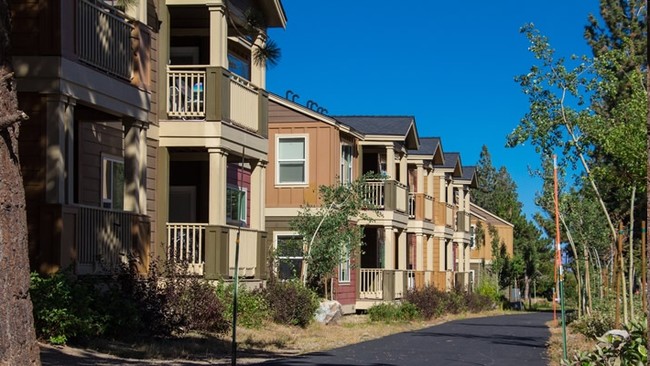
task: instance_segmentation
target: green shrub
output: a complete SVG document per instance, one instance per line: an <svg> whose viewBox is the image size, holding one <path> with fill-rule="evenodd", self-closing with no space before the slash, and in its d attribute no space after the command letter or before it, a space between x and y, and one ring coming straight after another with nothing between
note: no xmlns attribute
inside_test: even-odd
<svg viewBox="0 0 650 366"><path fill-rule="evenodd" d="M375 322L379 321L388 322L404 322L411 321L420 317L420 314L417 308L414 304L407 302L401 303L383 303L375 305L368 309L368 314L371 321Z"/></svg>
<svg viewBox="0 0 650 366"><path fill-rule="evenodd" d="M269 306L262 292L258 290L249 290L245 285L240 285L238 290L237 305L238 313L237 324L244 327L256 329L261 328L265 320L269 319ZM224 284L222 281L217 287L217 294L220 300L225 305L225 311L224 316L228 319L232 319L233 307L233 284Z"/></svg>
<svg viewBox="0 0 650 366"><path fill-rule="evenodd" d="M490 298L494 304L499 303L501 299L501 295L496 281L488 276L484 275L476 286L475 293Z"/></svg>
<svg viewBox="0 0 650 366"><path fill-rule="evenodd" d="M161 272L158 268L158 264L154 261L150 266L149 274L145 276L137 272L134 266L125 267L118 277L121 290L125 295L133 300L147 332L152 335L161 336L168 336L193 330L226 333L230 326L228 320L224 317L225 307L218 298L215 289L203 279L188 275L183 263L166 263Z"/></svg>
<svg viewBox="0 0 650 366"><path fill-rule="evenodd" d="M576 331L592 339L596 339L604 334L608 331L614 328L614 320L609 312L593 311L590 315L586 315L581 318L577 319L570 323L570 326Z"/></svg>
<svg viewBox="0 0 650 366"><path fill-rule="evenodd" d="M585 352L577 354L569 361L562 361L562 365L581 366L616 365L627 366L648 365L648 351L646 347L648 338L647 329L647 321L644 320L640 322L633 322L630 327L624 327L628 333L628 337L610 334L605 336L599 337L596 349L590 352Z"/></svg>
<svg viewBox="0 0 650 366"><path fill-rule="evenodd" d="M494 309L495 305L494 301L490 297L473 292L468 292L464 294L466 307L469 312L475 313L479 312Z"/></svg>
<svg viewBox="0 0 650 366"><path fill-rule="evenodd" d="M447 297L446 305L445 309L447 313L455 314L459 314L467 311L467 305L465 296L465 292L458 288L454 288L451 292L446 293Z"/></svg>
<svg viewBox="0 0 650 366"><path fill-rule="evenodd" d="M51 276L41 276L35 273L31 273L30 293L33 305L33 312L37 337L55 344L64 344L71 340L92 337L103 334L107 325L107 316L96 311L94 296L96 291L88 283L77 281L67 273L60 272Z"/></svg>
<svg viewBox="0 0 650 366"><path fill-rule="evenodd" d="M316 295L298 281L289 281L283 282L275 280L268 281L266 288L262 291L263 295L267 302L270 310L270 314L273 321L280 324L293 325L305 327L312 321L316 310L319 304Z"/></svg>
<svg viewBox="0 0 650 366"><path fill-rule="evenodd" d="M445 292L439 290L432 286L426 286L419 289L414 289L407 291L405 298L406 301L414 305L417 309L420 315L426 320L443 315L445 312L447 304L447 296Z"/></svg>

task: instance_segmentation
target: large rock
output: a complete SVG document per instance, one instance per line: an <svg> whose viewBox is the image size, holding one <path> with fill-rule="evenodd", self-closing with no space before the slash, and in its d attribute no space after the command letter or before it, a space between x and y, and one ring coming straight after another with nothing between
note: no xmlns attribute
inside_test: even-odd
<svg viewBox="0 0 650 366"><path fill-rule="evenodd" d="M321 323L328 324L336 324L343 315L342 306L338 301L332 300L322 300L315 314L315 320Z"/></svg>

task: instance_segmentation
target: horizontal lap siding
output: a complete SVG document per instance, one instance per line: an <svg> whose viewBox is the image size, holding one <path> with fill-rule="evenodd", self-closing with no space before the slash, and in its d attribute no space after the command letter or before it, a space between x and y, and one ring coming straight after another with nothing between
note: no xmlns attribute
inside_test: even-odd
<svg viewBox="0 0 650 366"><path fill-rule="evenodd" d="M332 185L339 174L338 170L340 155L340 140L339 131L332 126L270 102L269 107L269 165L267 172L266 208L286 207L299 207L306 203L315 204L318 193L318 186L323 185ZM276 135L307 135L308 153L308 181L306 185L300 186L279 186L275 183L277 178L276 153Z"/></svg>
<svg viewBox="0 0 650 366"><path fill-rule="evenodd" d="M79 125L79 149L78 153L79 165L79 203L94 206L101 206L101 166L102 154L109 155L113 157L123 158L123 134L121 122L81 122Z"/></svg>
<svg viewBox="0 0 650 366"><path fill-rule="evenodd" d="M156 211L157 207L155 198L156 194L156 168L157 164L158 142L157 140L147 139L147 177L146 181L147 203L147 214L151 220L151 243L154 244L163 240L163 238L157 239L156 234Z"/></svg>

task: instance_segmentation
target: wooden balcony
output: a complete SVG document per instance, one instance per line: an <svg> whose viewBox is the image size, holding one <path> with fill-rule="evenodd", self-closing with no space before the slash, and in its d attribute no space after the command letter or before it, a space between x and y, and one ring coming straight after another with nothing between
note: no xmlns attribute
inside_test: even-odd
<svg viewBox="0 0 650 366"><path fill-rule="evenodd" d="M124 211L105 209L91 206L77 205L45 204L39 208L40 253L38 260L39 270L45 273L52 273L61 269L72 268L74 273L78 275L98 274L98 275L115 273L132 259L140 271L146 271L149 263L150 235L150 221L148 216Z"/></svg>
<svg viewBox="0 0 650 366"><path fill-rule="evenodd" d="M240 250L238 272L239 278L253 278L257 279L266 278L266 249L265 245L266 233L246 228L239 228L231 226L214 226L203 223L167 223L167 258L182 263L186 263L190 274L199 275L212 279L226 279L233 278L235 273L235 259L236 241L239 233Z"/></svg>
<svg viewBox="0 0 650 366"><path fill-rule="evenodd" d="M408 187L394 180L387 179L385 180L370 180L366 182L366 196L369 206L377 210L394 211L398 211L404 213L408 213L409 205L408 203L409 199Z"/></svg>
<svg viewBox="0 0 650 366"><path fill-rule="evenodd" d="M133 22L127 19L126 15L100 1L76 0L75 29L76 38L75 49L78 59L83 62L122 79L131 80L133 64L132 35L135 29Z"/></svg>
<svg viewBox="0 0 650 366"><path fill-rule="evenodd" d="M244 79L223 68L201 65L169 66L167 68L167 102L166 111L168 119L183 121L222 121L231 123L246 130L265 136L267 135L267 93Z"/></svg>
<svg viewBox="0 0 650 366"><path fill-rule="evenodd" d="M452 272L434 271L395 270L372 268L361 268L359 279L359 300L371 300L390 301L403 298L408 290L425 288L427 286L432 286L441 291L447 291L453 288L455 279Z"/></svg>
<svg viewBox="0 0 650 366"><path fill-rule="evenodd" d="M410 192L408 198L408 211L409 219L412 219L421 221L425 220L430 222L433 221L434 203L433 197L426 195L423 193L414 193Z"/></svg>

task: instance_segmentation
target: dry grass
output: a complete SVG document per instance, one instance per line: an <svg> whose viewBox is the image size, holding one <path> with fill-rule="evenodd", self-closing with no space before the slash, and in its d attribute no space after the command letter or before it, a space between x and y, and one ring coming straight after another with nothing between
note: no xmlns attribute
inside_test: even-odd
<svg viewBox="0 0 650 366"><path fill-rule="evenodd" d="M555 366L560 365L563 355L563 344L562 328L560 324L556 326L555 321L552 320L546 323L549 328L551 334L548 345L547 354L549 361L549 366ZM570 326L566 328L567 336L567 353L569 360L577 353L591 350L595 347L596 341L588 338L578 332L574 332Z"/></svg>
<svg viewBox="0 0 650 366"><path fill-rule="evenodd" d="M260 329L237 328L238 364L254 363L269 359L327 350L378 338L397 333L415 330L457 319L480 317L506 314L507 312L497 310L475 314L449 315L428 321L419 321L407 323L393 323L369 322L367 315L353 315L345 316L335 325L312 324L306 328L284 326L268 322ZM101 340L94 341L86 346L92 349L120 357L132 359L167 360L208 360L212 364L222 364L230 357L231 343L231 335L223 336L191 334L179 338L171 339L142 339L129 343Z"/></svg>

